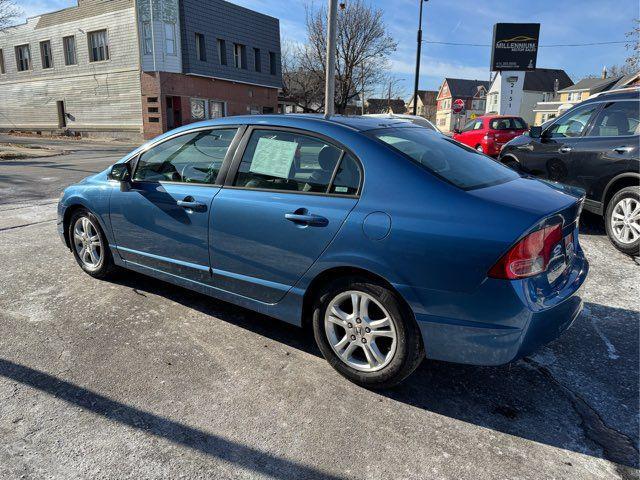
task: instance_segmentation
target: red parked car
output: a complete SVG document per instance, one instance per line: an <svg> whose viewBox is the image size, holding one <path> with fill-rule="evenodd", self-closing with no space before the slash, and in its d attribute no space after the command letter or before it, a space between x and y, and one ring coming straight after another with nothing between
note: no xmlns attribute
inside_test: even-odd
<svg viewBox="0 0 640 480"><path fill-rule="evenodd" d="M458 141L490 156L498 156L503 145L514 138L520 136L528 131L528 127L525 121L521 117L492 115L486 115L471 120L460 130L455 131L453 138Z"/></svg>

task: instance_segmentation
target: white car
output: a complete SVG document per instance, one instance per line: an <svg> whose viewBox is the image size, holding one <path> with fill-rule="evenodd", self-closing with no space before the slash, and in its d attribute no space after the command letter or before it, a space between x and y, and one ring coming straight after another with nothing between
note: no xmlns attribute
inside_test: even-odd
<svg viewBox="0 0 640 480"><path fill-rule="evenodd" d="M440 132L438 128L432 123L428 120L423 117L407 114L403 114L388 113L384 114L366 114L363 116L381 118L405 120L419 126L431 129Z"/></svg>

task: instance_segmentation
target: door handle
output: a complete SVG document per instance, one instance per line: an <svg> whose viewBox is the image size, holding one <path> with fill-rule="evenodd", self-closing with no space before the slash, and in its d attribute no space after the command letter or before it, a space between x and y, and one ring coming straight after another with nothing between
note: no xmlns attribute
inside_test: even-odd
<svg viewBox="0 0 640 480"><path fill-rule="evenodd" d="M613 152L620 154L624 154L630 152L632 149L632 147L628 146L620 146L622 147L617 147L612 149Z"/></svg>
<svg viewBox="0 0 640 480"><path fill-rule="evenodd" d="M533 150L533 146L530 144L526 144L528 145L522 145L515 147L519 150L526 150L531 151Z"/></svg>
<svg viewBox="0 0 640 480"><path fill-rule="evenodd" d="M560 147L558 151L560 152L558 153L570 153L572 151L572 147L564 146L562 147Z"/></svg>
<svg viewBox="0 0 640 480"><path fill-rule="evenodd" d="M187 210L191 210L199 212L203 212L207 210L206 204L200 202L194 201L196 200L189 196L182 200L179 200L175 203L179 206Z"/></svg>
<svg viewBox="0 0 640 480"><path fill-rule="evenodd" d="M302 212L296 209L296 212L288 213L285 214L285 219L299 225L317 226L322 227L328 225L328 219L324 217L317 215L307 213L306 211Z"/></svg>

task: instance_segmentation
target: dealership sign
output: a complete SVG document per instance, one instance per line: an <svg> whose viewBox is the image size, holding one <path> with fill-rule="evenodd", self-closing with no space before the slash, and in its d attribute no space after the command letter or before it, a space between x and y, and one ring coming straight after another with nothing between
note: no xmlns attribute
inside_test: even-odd
<svg viewBox="0 0 640 480"><path fill-rule="evenodd" d="M536 66L538 47L540 24L536 23L496 23L494 27L491 60L491 71L500 71L504 70L511 71L534 70Z"/></svg>

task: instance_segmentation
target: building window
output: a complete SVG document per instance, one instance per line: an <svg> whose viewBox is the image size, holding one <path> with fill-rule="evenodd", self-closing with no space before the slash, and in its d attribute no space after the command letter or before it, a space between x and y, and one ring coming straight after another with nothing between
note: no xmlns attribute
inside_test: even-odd
<svg viewBox="0 0 640 480"><path fill-rule="evenodd" d="M207 102L209 103L209 118L220 118L225 116L224 102L214 101L209 100L211 101Z"/></svg>
<svg viewBox="0 0 640 480"><path fill-rule="evenodd" d="M247 69L246 60L246 49L245 45L239 44L234 44L234 66L238 68Z"/></svg>
<svg viewBox="0 0 640 480"><path fill-rule="evenodd" d="M276 58L276 53L274 52L269 52L269 56L270 66L269 64L270 70L270 74L272 75L276 75L277 71Z"/></svg>
<svg viewBox="0 0 640 480"><path fill-rule="evenodd" d="M76 52L75 37L73 36L63 37L63 44L65 65L75 65L77 62Z"/></svg>
<svg viewBox="0 0 640 480"><path fill-rule="evenodd" d="M143 55L151 55L153 51L152 38L151 23L148 21L143 21L142 24L143 49Z"/></svg>
<svg viewBox="0 0 640 480"><path fill-rule="evenodd" d="M254 48L254 67L256 72L260 72L262 71L261 64L261 52L259 48Z"/></svg>
<svg viewBox="0 0 640 480"><path fill-rule="evenodd" d="M0 49L0 74L5 74L4 53L3 55L3 49Z"/></svg>
<svg viewBox="0 0 640 480"><path fill-rule="evenodd" d="M206 50L205 39L204 34L199 33L195 33L196 49L197 60L202 61L206 61Z"/></svg>
<svg viewBox="0 0 640 480"><path fill-rule="evenodd" d="M107 33L107 29L103 30L100 30L88 33L89 57L89 61L92 62L104 61L109 60L109 47Z"/></svg>
<svg viewBox="0 0 640 480"><path fill-rule="evenodd" d="M168 55L176 55L176 33L175 24L170 22L164 22L164 31L165 53Z"/></svg>
<svg viewBox="0 0 640 480"><path fill-rule="evenodd" d="M30 48L28 44L26 45L15 46L17 67L18 71L26 71L31 69L31 63Z"/></svg>
<svg viewBox="0 0 640 480"><path fill-rule="evenodd" d="M48 69L53 67L53 62L51 48L51 41L40 41L41 64L43 69Z"/></svg>
<svg viewBox="0 0 640 480"><path fill-rule="evenodd" d="M227 65L227 59L226 44L225 40L221 39L217 39L218 56L220 65Z"/></svg>

